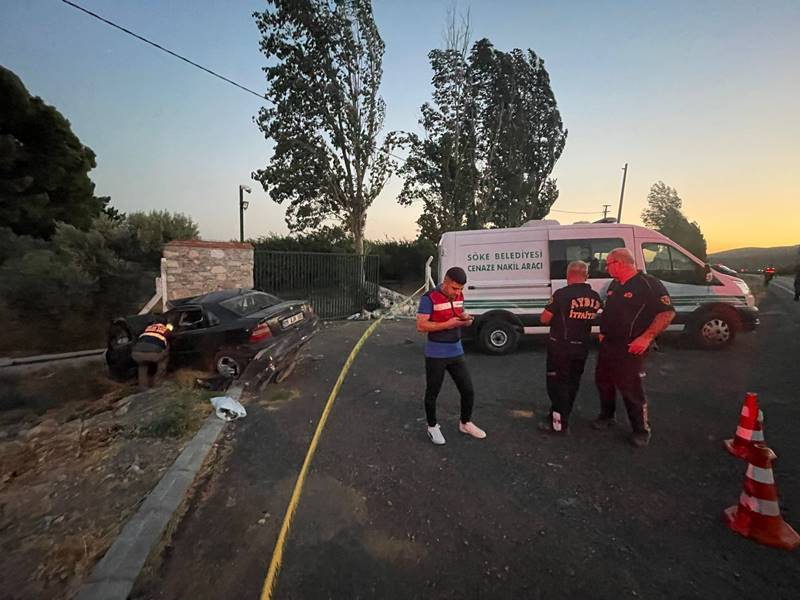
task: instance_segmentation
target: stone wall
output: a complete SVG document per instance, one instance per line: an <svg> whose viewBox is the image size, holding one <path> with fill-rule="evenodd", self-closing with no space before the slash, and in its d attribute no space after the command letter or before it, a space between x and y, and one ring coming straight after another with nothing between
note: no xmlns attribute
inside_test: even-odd
<svg viewBox="0 0 800 600"><path fill-rule="evenodd" d="M166 277L167 300L190 297L216 290L232 288L253 288L253 246L247 243L221 242L191 240L170 242L164 247L162 265L162 277Z"/></svg>

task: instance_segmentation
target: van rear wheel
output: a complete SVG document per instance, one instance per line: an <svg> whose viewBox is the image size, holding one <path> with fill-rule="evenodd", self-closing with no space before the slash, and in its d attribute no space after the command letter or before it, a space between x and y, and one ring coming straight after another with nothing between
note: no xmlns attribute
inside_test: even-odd
<svg viewBox="0 0 800 600"><path fill-rule="evenodd" d="M500 355L508 354L512 352L516 349L519 339L519 334L516 328L509 322L497 319L488 322L480 328L478 337L479 343L483 350L489 354Z"/></svg>
<svg viewBox="0 0 800 600"><path fill-rule="evenodd" d="M723 311L715 310L708 313L699 319L694 327L693 336L696 343L699 347L706 349L720 349L730 345L735 340L738 324L735 318Z"/></svg>

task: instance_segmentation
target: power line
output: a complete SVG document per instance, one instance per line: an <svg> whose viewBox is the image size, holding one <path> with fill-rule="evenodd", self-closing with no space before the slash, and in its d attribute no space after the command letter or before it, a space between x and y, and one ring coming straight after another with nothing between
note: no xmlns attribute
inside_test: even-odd
<svg viewBox="0 0 800 600"><path fill-rule="evenodd" d="M84 8L69 0L62 0L62 2L127 34L156 48L197 68L234 86L263 100L276 104L278 103L265 95L259 93L189 59L154 42L89 10ZM378 149L379 152L383 152L390 156L403 162L408 160L382 149Z"/></svg>
<svg viewBox="0 0 800 600"><path fill-rule="evenodd" d="M99 20L170 55L230 84L263 100L272 101L264 95L259 93L224 76L156 43L121 26L68 0L62 0L62 2Z"/></svg>
<svg viewBox="0 0 800 600"><path fill-rule="evenodd" d="M257 92L226 77L148 39L89 10L69 0L60 0L64 3L102 22L158 49L178 59L236 87L261 99L275 104L276 102L265 95ZM551 209L550 212L557 212L561 213L591 215L603 213L606 214L608 205L604 205L604 211L574 211ZM379 151L383 152L392 157L406 163L406 159L379 148Z"/></svg>

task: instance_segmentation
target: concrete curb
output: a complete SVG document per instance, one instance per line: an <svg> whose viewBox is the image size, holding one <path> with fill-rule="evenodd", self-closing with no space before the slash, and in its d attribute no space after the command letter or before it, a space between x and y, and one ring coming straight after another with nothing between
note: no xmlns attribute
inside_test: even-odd
<svg viewBox="0 0 800 600"><path fill-rule="evenodd" d="M183 500L213 445L226 424L212 412L201 428L180 454L142 504L135 515L126 523L118 537L95 567L92 574L79 591L78 600L125 600L132 591L134 584L152 549L158 544L165 529ZM227 391L228 395L238 400L242 390L238 388Z"/></svg>

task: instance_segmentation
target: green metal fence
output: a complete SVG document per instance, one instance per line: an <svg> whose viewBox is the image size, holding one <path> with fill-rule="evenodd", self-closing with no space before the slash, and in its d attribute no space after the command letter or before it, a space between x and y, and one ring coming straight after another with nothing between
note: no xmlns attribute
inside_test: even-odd
<svg viewBox="0 0 800 600"><path fill-rule="evenodd" d="M256 250L254 254L254 284L257 289L288 299L309 299L318 315L325 319L344 319L364 309L372 310L379 305L379 257L375 255L362 256L346 254L270 251Z"/></svg>

